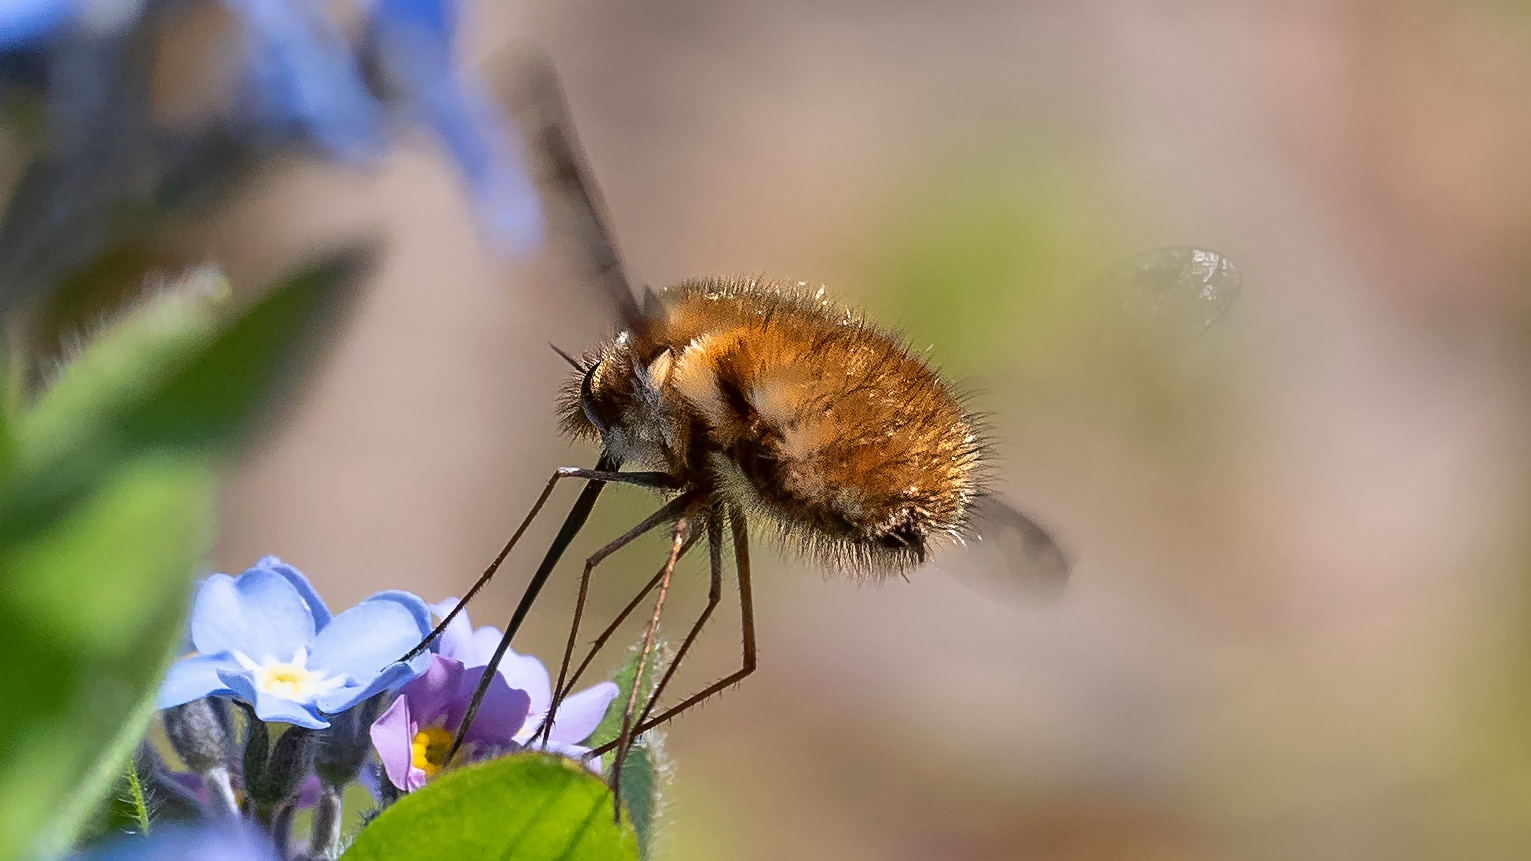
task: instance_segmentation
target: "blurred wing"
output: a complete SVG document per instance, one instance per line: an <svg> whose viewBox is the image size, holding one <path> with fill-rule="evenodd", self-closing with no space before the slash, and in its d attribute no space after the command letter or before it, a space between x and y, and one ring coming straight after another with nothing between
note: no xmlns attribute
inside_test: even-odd
<svg viewBox="0 0 1531 861"><path fill-rule="evenodd" d="M1034 602L1056 598L1066 586L1072 562L1046 528L999 496L983 495L972 506L971 531L964 548L951 554L950 564L942 567L956 578L980 593L1005 603Z"/></svg>
<svg viewBox="0 0 1531 861"><path fill-rule="evenodd" d="M514 58L504 76L512 83L508 109L526 138L528 163L536 182L549 201L550 218L578 243L579 257L590 270L588 274L613 305L624 327L638 326L643 316L625 273L606 207L581 146L556 72L549 58L538 55Z"/></svg>
<svg viewBox="0 0 1531 861"><path fill-rule="evenodd" d="M1106 271L1101 299L1108 304L1107 315L1129 329L1150 353L1169 353L1184 348L1198 337L1223 314L1238 294L1241 284L1240 272L1231 260L1216 252L1191 246L1169 246L1155 249L1123 259Z"/></svg>

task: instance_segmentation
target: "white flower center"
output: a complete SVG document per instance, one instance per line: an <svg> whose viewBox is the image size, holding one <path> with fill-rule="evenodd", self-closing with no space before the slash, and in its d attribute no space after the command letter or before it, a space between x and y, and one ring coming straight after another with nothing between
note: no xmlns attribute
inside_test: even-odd
<svg viewBox="0 0 1531 861"><path fill-rule="evenodd" d="M301 703L312 703L317 697L341 687L347 683L347 677L338 675L326 675L321 671L311 670L306 667L307 657L306 647L299 646L291 661L284 662L266 655L259 664L237 650L233 656L244 668L252 673L255 685L258 690L289 701Z"/></svg>

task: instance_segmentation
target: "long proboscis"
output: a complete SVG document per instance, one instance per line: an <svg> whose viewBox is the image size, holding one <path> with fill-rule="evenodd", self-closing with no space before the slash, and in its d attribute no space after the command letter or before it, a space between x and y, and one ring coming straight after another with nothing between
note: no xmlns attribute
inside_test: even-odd
<svg viewBox="0 0 1531 861"><path fill-rule="evenodd" d="M599 480L590 480L581 492L539 566L528 583L474 692L445 759L448 764L458 751L488 688L514 637L563 554L585 524L605 483ZM620 459L604 452L596 465L597 472L614 472L621 466Z"/></svg>

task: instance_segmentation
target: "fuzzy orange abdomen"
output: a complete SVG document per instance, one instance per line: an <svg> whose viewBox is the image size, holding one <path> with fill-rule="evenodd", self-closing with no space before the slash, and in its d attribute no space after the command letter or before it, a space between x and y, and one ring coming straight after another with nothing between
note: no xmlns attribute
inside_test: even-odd
<svg viewBox="0 0 1531 861"><path fill-rule="evenodd" d="M970 502L979 493L984 447L972 421L946 383L900 341L844 308L800 287L776 282L711 279L681 283L663 294L669 311L654 334L677 352L675 383L678 394L705 419L706 444L718 469L717 487L777 524L781 533L827 561L866 571L892 572L923 560L929 543L961 533Z"/></svg>

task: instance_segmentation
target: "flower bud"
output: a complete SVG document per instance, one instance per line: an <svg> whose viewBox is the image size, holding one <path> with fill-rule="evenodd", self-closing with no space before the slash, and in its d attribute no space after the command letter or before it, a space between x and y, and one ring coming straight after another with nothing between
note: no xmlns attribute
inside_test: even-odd
<svg viewBox="0 0 1531 861"><path fill-rule="evenodd" d="M215 698L201 698L163 711L163 722L170 745L192 771L202 773L219 768L227 768L232 760L233 734L227 707L222 701Z"/></svg>
<svg viewBox="0 0 1531 861"><path fill-rule="evenodd" d="M312 770L315 741L315 731L295 726L289 728L279 737L274 745L257 786L248 787L259 806L277 806L295 797L302 781Z"/></svg>
<svg viewBox="0 0 1531 861"><path fill-rule="evenodd" d="M308 857L314 859L332 859L338 856L341 835L341 821L342 805L339 787L322 782L313 813L311 840Z"/></svg>
<svg viewBox="0 0 1531 861"><path fill-rule="evenodd" d="M381 712L383 701L388 697L388 693L381 693L359 703L347 711L330 717L330 728L317 732L318 740L316 747L314 767L322 782L333 787L343 787L357 778L372 749L370 727Z"/></svg>

